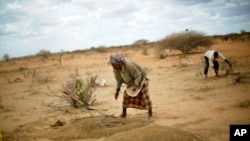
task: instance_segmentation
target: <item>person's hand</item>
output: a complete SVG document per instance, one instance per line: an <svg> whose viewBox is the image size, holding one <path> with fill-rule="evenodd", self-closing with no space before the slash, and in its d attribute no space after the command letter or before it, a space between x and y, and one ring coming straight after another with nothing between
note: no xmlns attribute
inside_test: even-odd
<svg viewBox="0 0 250 141"><path fill-rule="evenodd" d="M115 100L117 100L119 96L119 92L116 92L115 95Z"/></svg>
<svg viewBox="0 0 250 141"><path fill-rule="evenodd" d="M135 86L134 85L132 90L135 91L137 90L137 87Z"/></svg>
<svg viewBox="0 0 250 141"><path fill-rule="evenodd" d="M226 59L225 58L225 63L226 61L231 69L232 67L232 66L230 62Z"/></svg>

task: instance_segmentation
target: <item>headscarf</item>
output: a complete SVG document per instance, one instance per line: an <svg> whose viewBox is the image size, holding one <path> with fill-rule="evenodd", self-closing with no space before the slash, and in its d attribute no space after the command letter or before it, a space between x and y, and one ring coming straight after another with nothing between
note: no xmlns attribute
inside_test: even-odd
<svg viewBox="0 0 250 141"><path fill-rule="evenodd" d="M125 63L125 59L121 56L117 55L111 55L110 57L110 61L111 65L114 64L124 64Z"/></svg>

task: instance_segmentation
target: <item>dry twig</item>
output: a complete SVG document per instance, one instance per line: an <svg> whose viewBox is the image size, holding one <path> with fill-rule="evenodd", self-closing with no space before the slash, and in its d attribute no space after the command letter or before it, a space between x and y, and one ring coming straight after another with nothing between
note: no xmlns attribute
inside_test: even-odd
<svg viewBox="0 0 250 141"><path fill-rule="evenodd" d="M105 127L107 127L119 125L125 124L125 122L120 120L118 120L116 119L118 118L113 115L106 115L102 113L104 117L98 121L98 122L91 126L89 127L92 129L99 125L100 126L107 128ZM107 118L111 118L115 120L111 120L110 122L110 119L108 121Z"/></svg>

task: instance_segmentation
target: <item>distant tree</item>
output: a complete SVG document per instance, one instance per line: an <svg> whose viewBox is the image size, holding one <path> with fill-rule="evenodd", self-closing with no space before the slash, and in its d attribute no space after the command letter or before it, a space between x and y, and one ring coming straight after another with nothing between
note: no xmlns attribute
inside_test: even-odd
<svg viewBox="0 0 250 141"><path fill-rule="evenodd" d="M62 61L62 57L64 52L62 49L61 52L59 54L59 65L61 65Z"/></svg>
<svg viewBox="0 0 250 141"><path fill-rule="evenodd" d="M46 61L51 53L50 52L50 51L42 49L43 50L40 50L37 54L37 55L42 57L42 61L45 62L45 59Z"/></svg>
<svg viewBox="0 0 250 141"><path fill-rule="evenodd" d="M101 45L95 48L95 50L99 52L107 52L108 51L106 46L105 45Z"/></svg>
<svg viewBox="0 0 250 141"><path fill-rule="evenodd" d="M43 50L40 50L37 54L37 55L47 57L51 54L50 51L42 49Z"/></svg>
<svg viewBox="0 0 250 141"><path fill-rule="evenodd" d="M185 32L175 33L174 33L168 36L161 41L161 46L163 46L165 48L170 48L180 50L184 55L189 53L191 50L195 49L200 46L205 47L210 47L213 43L211 38L206 36L205 35L205 34L200 32L194 31L183 31Z"/></svg>
<svg viewBox="0 0 250 141"><path fill-rule="evenodd" d="M3 57L4 61L8 61L10 58L11 57L7 54L3 54L5 55Z"/></svg>
<svg viewBox="0 0 250 141"><path fill-rule="evenodd" d="M239 32L242 34L248 33L246 31L246 30L243 29Z"/></svg>
<svg viewBox="0 0 250 141"><path fill-rule="evenodd" d="M145 39L141 39L136 41L132 44L136 45L139 45L148 43L149 41Z"/></svg>

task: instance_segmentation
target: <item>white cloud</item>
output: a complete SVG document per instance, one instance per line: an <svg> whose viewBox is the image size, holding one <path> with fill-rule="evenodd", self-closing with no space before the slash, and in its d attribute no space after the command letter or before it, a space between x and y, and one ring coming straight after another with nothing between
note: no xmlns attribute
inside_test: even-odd
<svg viewBox="0 0 250 141"><path fill-rule="evenodd" d="M233 0L235 1L221 0L216 1L208 0L203 1L197 0L192 0L188 1L184 0L128 0L124 1L108 0L37 0L12 0L10 1L0 1L0 55L8 53L12 56L19 56L37 52L42 49L47 49L54 52L64 50L73 50L86 48L103 45L108 46L130 44L139 39L146 39L152 41L158 40L169 34L176 32L183 31L187 28L190 29L203 31L209 34L225 34L242 30L250 30L249 21L250 17L249 10L249 2L246 0Z"/></svg>
<svg viewBox="0 0 250 141"><path fill-rule="evenodd" d="M21 6L18 2L12 2L14 3L9 3L5 6L10 10L21 9L22 8L22 4Z"/></svg>

